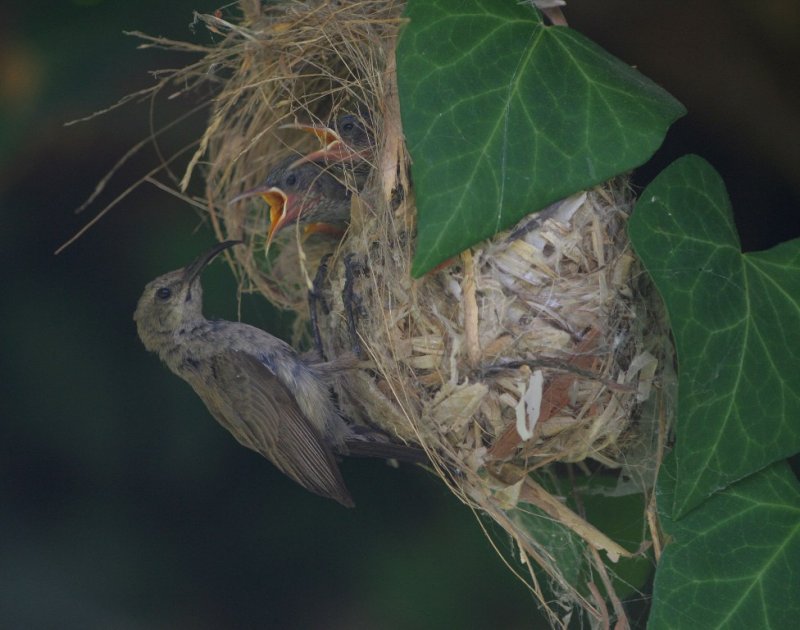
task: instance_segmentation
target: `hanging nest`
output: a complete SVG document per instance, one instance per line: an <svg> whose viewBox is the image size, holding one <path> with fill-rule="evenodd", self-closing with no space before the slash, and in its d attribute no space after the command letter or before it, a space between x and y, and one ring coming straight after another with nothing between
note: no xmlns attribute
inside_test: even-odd
<svg viewBox="0 0 800 630"><path fill-rule="evenodd" d="M297 314L297 341L309 330L308 321L313 313L321 352L329 359L355 352L361 363L342 377L337 394L343 413L354 421L378 427L399 441L419 445L430 454L434 470L465 503L499 523L517 544L522 555L543 567L554 595L545 596L532 569L531 586L542 600L549 598L551 621L562 626L576 604L596 620L604 618L602 598L563 576L557 554L520 515L533 507L586 542L588 562L600 575L613 602L613 592L597 550L613 559L637 551L621 547L544 489L542 481L555 464L578 463L579 470L618 469L642 492L651 489L665 430L657 421L664 408L651 393L669 359L667 337L658 307L630 247L625 230L633 198L623 177L557 203L415 280L410 272L414 244L415 206L397 101L394 55L403 2L374 0L354 2L291 2L263 7L258 1L241 1L242 16L234 22L218 16L197 16L222 39L199 62L176 73L181 82L218 82L209 123L183 181L201 164L209 214L219 239L242 238L248 246L233 250L244 287ZM366 186L354 192L350 226L341 241L322 235L304 239L299 229L283 231L266 257L267 206L260 199L228 204L236 195L260 183L279 159L319 148L315 137L284 128L287 123L327 121L343 111L368 111L377 145Z"/></svg>

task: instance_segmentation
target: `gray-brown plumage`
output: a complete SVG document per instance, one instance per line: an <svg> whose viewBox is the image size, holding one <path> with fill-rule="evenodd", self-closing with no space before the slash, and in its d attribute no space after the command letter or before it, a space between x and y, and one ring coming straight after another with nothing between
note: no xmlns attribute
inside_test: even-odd
<svg viewBox="0 0 800 630"><path fill-rule="evenodd" d="M353 502L338 469L335 453L425 461L417 449L386 443L355 431L339 414L330 395L329 384L344 364L311 362L298 355L291 346L262 330L244 323L206 319L202 312L201 272L220 252L240 242L228 241L214 246L188 266L162 275L147 285L138 303L134 316L139 335L147 350L157 353L172 371L190 384L219 423L243 445L263 455L285 474L308 490L349 507Z"/></svg>
<svg viewBox="0 0 800 630"><path fill-rule="evenodd" d="M290 156L277 164L267 176L263 184L237 195L228 203L233 203L248 197L259 195L267 202L270 208L270 226L267 238L268 248L277 232L296 223L302 225L306 233L322 232L342 236L350 217L351 194L343 184L319 165L313 162L297 163L296 156Z"/></svg>

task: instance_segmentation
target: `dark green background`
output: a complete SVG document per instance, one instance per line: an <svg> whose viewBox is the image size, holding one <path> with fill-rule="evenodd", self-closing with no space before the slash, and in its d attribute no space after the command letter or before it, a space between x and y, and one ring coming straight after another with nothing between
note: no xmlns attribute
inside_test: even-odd
<svg viewBox="0 0 800 630"><path fill-rule="evenodd" d="M300 490L257 456L239 447L211 418L189 389L140 347L131 316L143 285L155 276L186 263L214 239L202 218L184 203L148 184L141 186L81 240L57 258L51 254L103 204L77 217L72 213L116 159L148 133L146 106L129 106L86 124L62 126L152 82L146 71L183 65L195 58L161 51L136 51L137 40L121 35L127 29L206 43L212 38L201 28L190 30L191 10L212 11L219 5L199 2L107 2L20 3L5 9L0 29L0 250L3 265L0 424L0 627L51 628L309 628L537 628L533 599L497 558L471 514L431 477L417 470L390 470L380 462L348 461L342 469L359 507L349 511ZM790 1L765 3L768 20L744 2L670 3L634 0L599 3L572 1L571 24L660 83L687 105L690 115L676 125L653 165L639 173L642 184L673 158L690 151L704 155L721 172L731 192L745 249L758 249L798 234L800 96L796 87L798 17ZM235 282L221 264L206 273L207 314L235 318ZM148 148L117 176L100 201L107 202L155 164L154 152ZM281 319L260 299L245 301L243 319L280 332ZM166 139L167 155L199 135L203 115ZM194 104L191 98L159 103L156 116L162 125ZM488 526L505 552L511 547L495 526Z"/></svg>

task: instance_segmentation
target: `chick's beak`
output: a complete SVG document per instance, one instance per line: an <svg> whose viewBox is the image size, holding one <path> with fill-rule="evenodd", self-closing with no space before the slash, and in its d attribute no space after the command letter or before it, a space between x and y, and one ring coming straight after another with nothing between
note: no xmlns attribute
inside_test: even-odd
<svg viewBox="0 0 800 630"><path fill-rule="evenodd" d="M278 232L286 225L290 222L291 218L287 212L287 209L290 204L287 195L278 187L262 185L243 192L231 199L227 204L230 205L244 199L258 195L269 205L269 211L270 225L268 230L266 250L268 251L274 236Z"/></svg>
<svg viewBox="0 0 800 630"><path fill-rule="evenodd" d="M327 145L336 141L342 141L338 133L330 127L323 125L314 125L292 124L290 125L286 125L283 127L295 129L310 133L316 136L326 145Z"/></svg>
<svg viewBox="0 0 800 630"><path fill-rule="evenodd" d="M268 205L270 210L270 226L268 232L266 249L268 251L274 236L278 232L286 225L290 218L287 211L288 205L288 197L280 188L272 187L261 192L262 197Z"/></svg>
<svg viewBox="0 0 800 630"><path fill-rule="evenodd" d="M334 140L321 149L310 153L300 158L292 164L291 169L303 163L308 162L324 161L329 164L347 161L359 157L358 153L351 150L340 140Z"/></svg>
<svg viewBox="0 0 800 630"><path fill-rule="evenodd" d="M264 195L271 187L262 185L251 189L246 190L232 198L232 199L227 202L229 206L235 203L244 199L252 197L258 195Z"/></svg>
<svg viewBox="0 0 800 630"><path fill-rule="evenodd" d="M329 163L341 162L350 159L354 158L357 154L346 146L337 132L330 127L322 125L313 125L291 124L282 127L296 129L314 134L323 142L323 148L308 154L301 157L290 165L290 169L295 168L302 163L320 161L325 161Z"/></svg>
<svg viewBox="0 0 800 630"><path fill-rule="evenodd" d="M269 251L273 237L281 230L299 220L302 212L306 211L309 207L314 205L314 199L309 198L305 192L298 193L294 192L287 194L279 188L275 187L264 192L262 196L270 207L270 226L267 238L266 250ZM341 238L344 233L340 227L322 222L314 222L303 226L303 235L322 233Z"/></svg>

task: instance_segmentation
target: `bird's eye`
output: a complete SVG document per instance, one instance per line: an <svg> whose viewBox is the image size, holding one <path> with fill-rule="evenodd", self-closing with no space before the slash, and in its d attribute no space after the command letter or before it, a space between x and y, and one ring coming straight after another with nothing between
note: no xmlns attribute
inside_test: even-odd
<svg viewBox="0 0 800 630"><path fill-rule="evenodd" d="M169 299L172 295L172 290L168 287L160 287L156 292L156 297L160 300L164 301Z"/></svg>
<svg viewBox="0 0 800 630"><path fill-rule="evenodd" d="M291 173L287 175L285 182L287 186L293 186L295 185L297 181L297 176L293 173Z"/></svg>
<svg viewBox="0 0 800 630"><path fill-rule="evenodd" d="M348 132L351 131L354 127L354 123L348 121L342 125L342 131Z"/></svg>

